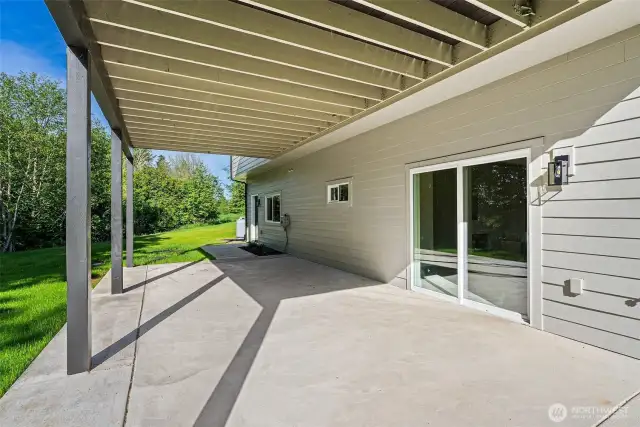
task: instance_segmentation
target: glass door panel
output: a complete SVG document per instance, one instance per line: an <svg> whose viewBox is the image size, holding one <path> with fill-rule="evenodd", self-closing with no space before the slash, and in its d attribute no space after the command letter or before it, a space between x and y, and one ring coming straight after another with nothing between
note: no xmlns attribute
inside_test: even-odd
<svg viewBox="0 0 640 427"><path fill-rule="evenodd" d="M413 286L453 297L458 297L457 242L457 169L452 168L417 174L413 175L414 212L413 221L414 232L413 241Z"/></svg>
<svg viewBox="0 0 640 427"><path fill-rule="evenodd" d="M464 167L464 213L467 230L467 252L464 293L463 298L519 313L526 317L528 304L527 251L527 161L522 158Z"/></svg>

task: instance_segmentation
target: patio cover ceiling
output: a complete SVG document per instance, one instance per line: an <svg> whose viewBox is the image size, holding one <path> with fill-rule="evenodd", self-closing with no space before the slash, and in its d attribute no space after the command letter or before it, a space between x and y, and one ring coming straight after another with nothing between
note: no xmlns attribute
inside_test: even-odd
<svg viewBox="0 0 640 427"><path fill-rule="evenodd" d="M134 147L273 158L401 98L442 78L490 56L494 48L536 28L550 29L555 18L566 13L571 18L607 2L603 0L330 0L192 0L188 1L126 0L47 0L47 4L68 45L88 48L92 58L92 89L111 127L121 130L126 141Z"/></svg>

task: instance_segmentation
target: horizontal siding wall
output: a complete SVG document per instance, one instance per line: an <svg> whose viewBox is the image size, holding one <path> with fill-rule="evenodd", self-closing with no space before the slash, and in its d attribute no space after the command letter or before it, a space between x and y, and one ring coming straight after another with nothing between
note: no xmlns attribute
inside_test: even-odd
<svg viewBox="0 0 640 427"><path fill-rule="evenodd" d="M544 328L549 331L621 353L640 358L640 29L636 27L492 84L261 174L248 174L249 194L282 193L282 212L291 214L288 252L309 259L403 286L407 264L407 210L406 165L544 136L545 151L563 147L573 147L577 173L561 191L552 191L540 186L542 210L542 272ZM353 177L353 206L326 204L326 182L347 177ZM279 226L265 225L262 211L260 217L260 239L275 248L284 249L285 234ZM565 296L564 283L573 276L585 279L585 293L579 296Z"/></svg>
<svg viewBox="0 0 640 427"><path fill-rule="evenodd" d="M257 167L268 162L268 159L239 156L232 156L232 177L236 177L245 174L252 169Z"/></svg>

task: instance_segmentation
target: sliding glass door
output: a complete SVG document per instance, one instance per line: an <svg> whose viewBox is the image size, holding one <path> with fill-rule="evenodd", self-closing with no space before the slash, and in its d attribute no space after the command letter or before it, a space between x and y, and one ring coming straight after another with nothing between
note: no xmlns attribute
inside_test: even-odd
<svg viewBox="0 0 640 427"><path fill-rule="evenodd" d="M453 297L458 297L458 286L457 225L456 217L457 203L456 189L457 185L457 171L454 167L449 169L435 170L413 175L414 197L414 286Z"/></svg>
<svg viewBox="0 0 640 427"><path fill-rule="evenodd" d="M528 250L527 229L528 218L527 171L527 151L511 153L438 165L412 170L412 287L417 290L430 292L469 305L500 310L519 316L526 320L528 315L528 293L527 254Z"/></svg>

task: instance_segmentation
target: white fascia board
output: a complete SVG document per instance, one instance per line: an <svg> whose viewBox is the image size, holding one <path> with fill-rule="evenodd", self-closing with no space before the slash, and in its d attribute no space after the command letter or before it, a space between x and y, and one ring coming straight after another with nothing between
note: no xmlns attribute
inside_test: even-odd
<svg viewBox="0 0 640 427"><path fill-rule="evenodd" d="M282 155L255 169L255 171L263 171L349 139L358 135L494 82L627 29L640 24L640 15L629 12L629 0L613 0L609 2L485 60L454 75L450 76L409 96L324 135Z"/></svg>

